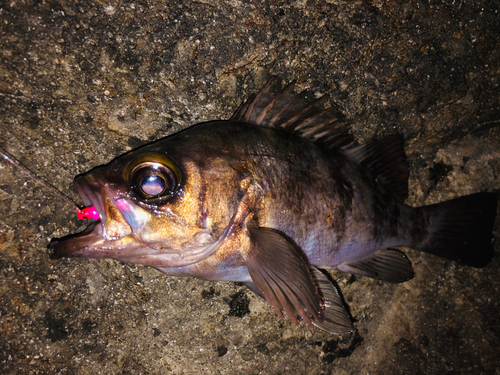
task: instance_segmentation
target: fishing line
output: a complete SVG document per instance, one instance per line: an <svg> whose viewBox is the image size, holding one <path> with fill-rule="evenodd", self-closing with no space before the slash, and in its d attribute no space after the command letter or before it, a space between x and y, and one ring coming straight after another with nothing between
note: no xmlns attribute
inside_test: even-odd
<svg viewBox="0 0 500 375"><path fill-rule="evenodd" d="M35 173L25 166L18 160L4 149L0 146L0 155L4 160L8 162L15 167L26 176L33 180L47 189L51 191L59 197L71 204L76 209L78 218L81 219L98 219L99 217L96 210L95 210L94 206L81 209L76 202L64 194L55 187L49 183L37 177Z"/></svg>

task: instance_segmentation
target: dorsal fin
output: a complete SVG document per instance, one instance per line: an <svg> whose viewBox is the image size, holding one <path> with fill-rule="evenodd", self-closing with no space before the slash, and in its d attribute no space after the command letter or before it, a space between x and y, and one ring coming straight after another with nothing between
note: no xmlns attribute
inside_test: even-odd
<svg viewBox="0 0 500 375"><path fill-rule="evenodd" d="M306 101L307 90L295 95L294 90L295 82L290 83L281 90L275 90L278 78L272 77L257 94L252 94L246 102L241 105L233 115L230 120L279 129L295 134L328 149L336 149L363 166L390 192L402 201L408 197L408 180L409 174L407 157L404 150L404 142L402 135L393 135L360 146L349 133L349 129L341 114L335 107L324 109L324 104L327 99L326 95L312 102Z"/></svg>
<svg viewBox="0 0 500 375"><path fill-rule="evenodd" d="M408 180L409 176L408 159L404 150L404 140L403 136L399 134L394 134L368 143L363 145L353 145L342 149L345 155L370 171L375 178L391 193L402 202L408 197Z"/></svg>
<svg viewBox="0 0 500 375"><path fill-rule="evenodd" d="M305 98L308 93L307 90L295 95L294 90L295 82L291 83L274 95L273 87L276 82L276 77L272 77L256 95L252 95L233 115L230 120L249 123L260 126L282 129L290 133L296 134L328 149L345 147L356 144L353 137L349 134L349 130L341 115L335 107L324 109L324 103L328 97L324 96L312 102L308 102Z"/></svg>

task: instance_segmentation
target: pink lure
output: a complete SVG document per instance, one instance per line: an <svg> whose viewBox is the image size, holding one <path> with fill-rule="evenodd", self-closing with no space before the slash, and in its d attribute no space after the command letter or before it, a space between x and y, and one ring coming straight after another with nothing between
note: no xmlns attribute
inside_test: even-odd
<svg viewBox="0 0 500 375"><path fill-rule="evenodd" d="M99 220L100 218L99 214L93 205L92 207L88 207L81 209L77 210L77 215L78 219L84 220L85 219L90 219Z"/></svg>

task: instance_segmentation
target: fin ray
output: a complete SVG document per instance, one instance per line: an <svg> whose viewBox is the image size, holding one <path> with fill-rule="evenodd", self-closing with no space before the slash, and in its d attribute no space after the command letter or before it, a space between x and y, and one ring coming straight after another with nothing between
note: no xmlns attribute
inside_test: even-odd
<svg viewBox="0 0 500 375"><path fill-rule="evenodd" d="M277 77L272 77L257 94L252 95L233 115L230 120L244 122L260 126L280 129L299 136L327 149L338 149L352 159L367 168L387 189L399 199L404 201L408 194L408 178L409 174L407 157L404 151L403 137L399 135L390 136L360 146L349 133L349 129L341 114L336 107L323 108L328 96L323 96L310 102L306 98L310 91L306 90L294 95L295 82L290 83L275 94L273 88L277 82Z"/></svg>
<svg viewBox="0 0 500 375"><path fill-rule="evenodd" d="M346 123L342 120L343 117L335 106L324 110L324 104L327 99L326 95L311 102L305 100L310 91L303 91L295 95L293 92L295 84L291 83L274 95L272 88L278 79L273 76L256 95L251 95L247 101L234 113L230 120L244 122L260 126L281 129L309 140L329 149L345 147L356 144L350 133ZM311 129L324 134L320 137L313 138L308 135ZM337 126L329 128L333 122L337 122Z"/></svg>
<svg viewBox="0 0 500 375"><path fill-rule="evenodd" d="M318 291L315 281L311 275L310 266L306 257L289 240L279 233L265 228L259 228L252 225L247 226L252 245L246 257L248 270L254 284L262 293L270 305L275 309L279 316L283 317L282 310L287 314L294 323L298 323L297 316L302 317L306 323L312 326L312 319L322 322L324 318L324 313L321 296Z"/></svg>
<svg viewBox="0 0 500 375"><path fill-rule="evenodd" d="M317 281L321 293L324 299L325 315L323 322L313 321L313 324L317 327L327 332L334 334L345 334L354 331L354 328L351 321L349 313L347 310L338 290L324 273L315 267L313 267L313 274Z"/></svg>
<svg viewBox="0 0 500 375"><path fill-rule="evenodd" d="M402 135L393 135L360 146L349 133L349 129L337 107L323 108L328 96L323 96L310 102L306 98L310 92L306 90L294 95L295 82L292 82L276 93L273 89L278 79L274 76L268 81L256 95L252 95L233 115L230 120L244 122L259 126L280 129L299 136L327 149L337 149L370 171L388 191L402 201L408 197L408 179L409 175L408 162L404 149L404 141Z"/></svg>
<svg viewBox="0 0 500 375"><path fill-rule="evenodd" d="M404 140L403 136L399 134L394 134L368 143L363 145L354 145L343 149L343 152L350 158L369 170L389 192L401 201L404 201L408 195L408 182L409 174L408 159L404 150Z"/></svg>
<svg viewBox="0 0 500 375"><path fill-rule="evenodd" d="M497 212L497 195L493 193L478 193L461 197L448 201L418 208L422 212L428 223L428 236L419 244L414 245L418 250L457 261L469 266L478 267L483 267L489 263L493 256L494 248L492 243L494 222Z"/></svg>
<svg viewBox="0 0 500 375"><path fill-rule="evenodd" d="M392 283L400 283L409 280L415 276L410 262L404 253L393 249L382 249L376 251L366 258L353 263L344 263L338 266L337 269L349 273L373 278Z"/></svg>

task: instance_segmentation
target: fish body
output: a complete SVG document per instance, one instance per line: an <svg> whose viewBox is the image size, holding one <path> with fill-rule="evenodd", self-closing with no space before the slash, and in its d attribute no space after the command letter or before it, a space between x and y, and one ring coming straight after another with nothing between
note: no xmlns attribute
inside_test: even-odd
<svg viewBox="0 0 500 375"><path fill-rule="evenodd" d="M95 206L100 218L81 234L50 242L54 257L114 258L121 261L152 266L170 275L241 282L266 299L280 316L288 315L296 324L301 318L308 323L333 333L344 333L352 330L351 321L337 290L323 269L333 269L393 282L403 282L413 277L412 267L405 255L393 247L406 246L478 267L486 265L493 255L492 228L496 213L496 194L481 193L426 207L412 208L402 203L407 194L408 168L401 135L390 136L364 145L357 144L348 133L347 127L335 109L322 109L323 98L309 104L301 94L293 95L293 84L273 95L271 80L256 96L252 97L227 121L215 121L201 124L128 153L75 179L75 185L86 206Z"/></svg>

